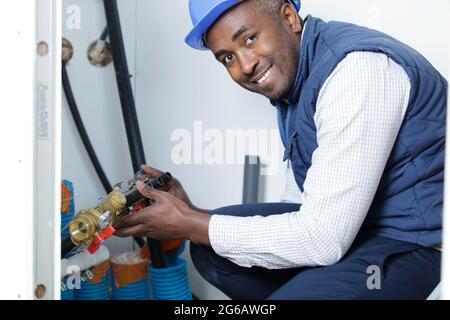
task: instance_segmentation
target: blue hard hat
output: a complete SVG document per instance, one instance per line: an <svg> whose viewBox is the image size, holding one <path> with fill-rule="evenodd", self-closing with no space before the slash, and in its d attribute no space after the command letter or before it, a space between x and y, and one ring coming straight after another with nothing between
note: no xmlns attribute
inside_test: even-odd
<svg viewBox="0 0 450 320"><path fill-rule="evenodd" d="M185 41L188 45L195 49L204 50L208 49L203 39L204 34L216 21L223 13L235 5L243 1L244 0L189 0L189 9L193 27L189 34L186 36ZM301 0L286 0L289 2L299 11L301 6Z"/></svg>

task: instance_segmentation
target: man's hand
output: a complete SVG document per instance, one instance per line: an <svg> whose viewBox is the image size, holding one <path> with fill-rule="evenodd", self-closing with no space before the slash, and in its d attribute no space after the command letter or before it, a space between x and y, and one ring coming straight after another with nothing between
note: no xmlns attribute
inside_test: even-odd
<svg viewBox="0 0 450 320"><path fill-rule="evenodd" d="M193 241L195 243L209 245L208 228L210 217L211 215L196 211L189 206L186 202L179 198L174 194L181 191L185 194L180 183L178 188L176 182L172 185L167 186L167 191L152 189L140 181L136 183L138 191L147 198L155 200L156 204L145 208L137 213L130 214L119 219L115 225L116 231L116 235L123 236L149 237L160 240L171 239L185 239Z"/></svg>
<svg viewBox="0 0 450 320"><path fill-rule="evenodd" d="M199 209L193 205L189 198L180 181L174 177L170 181L160 189L169 193L182 201L187 204L189 208L199 211L203 212L206 210ZM156 178L165 173L147 165L141 165L141 169L148 174L153 178Z"/></svg>

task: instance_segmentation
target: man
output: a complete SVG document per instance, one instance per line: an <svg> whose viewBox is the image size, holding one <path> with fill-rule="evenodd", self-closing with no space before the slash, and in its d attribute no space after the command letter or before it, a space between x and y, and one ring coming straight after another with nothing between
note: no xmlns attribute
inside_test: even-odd
<svg viewBox="0 0 450 320"><path fill-rule="evenodd" d="M289 160L288 185L284 203L231 206L211 211L198 209L191 202L179 182L175 180L165 192L138 187L143 194L159 202L138 215L125 218L119 226L118 234L148 236L160 239L182 238L191 240L191 254L194 264L203 277L234 299L425 299L439 281L441 253L437 248L441 243L443 176L447 82L420 54L391 37L376 31L341 22L326 22L310 16L303 21L298 14L301 1L265 0L190 0L190 12L194 27L185 40L194 49L209 49L237 83L246 89L266 96L278 110L280 131L285 148L284 160ZM155 176L161 172L146 166L146 171Z"/></svg>

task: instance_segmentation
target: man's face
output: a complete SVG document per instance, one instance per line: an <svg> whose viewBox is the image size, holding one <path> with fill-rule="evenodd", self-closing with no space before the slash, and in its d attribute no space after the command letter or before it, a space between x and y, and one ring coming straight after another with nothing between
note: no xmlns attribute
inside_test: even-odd
<svg viewBox="0 0 450 320"><path fill-rule="evenodd" d="M237 5L223 15L209 30L206 35L206 39L208 46L214 54L217 60L223 64L235 82L241 86L253 92L259 93L270 99L284 99L290 92L294 84L299 59L300 43L299 36L302 29L299 18L295 10L289 5L285 4L277 15L256 11L250 0Z"/></svg>

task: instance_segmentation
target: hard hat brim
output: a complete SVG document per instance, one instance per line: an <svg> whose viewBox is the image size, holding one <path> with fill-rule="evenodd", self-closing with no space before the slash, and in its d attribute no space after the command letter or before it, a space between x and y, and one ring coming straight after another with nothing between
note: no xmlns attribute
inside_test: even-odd
<svg viewBox="0 0 450 320"><path fill-rule="evenodd" d="M215 7L204 17L197 23L185 38L185 42L191 47L195 49L202 50L209 50L205 43L203 39L204 34L217 20L223 13L235 5L241 2L240 0L228 0L223 2L222 2Z"/></svg>

